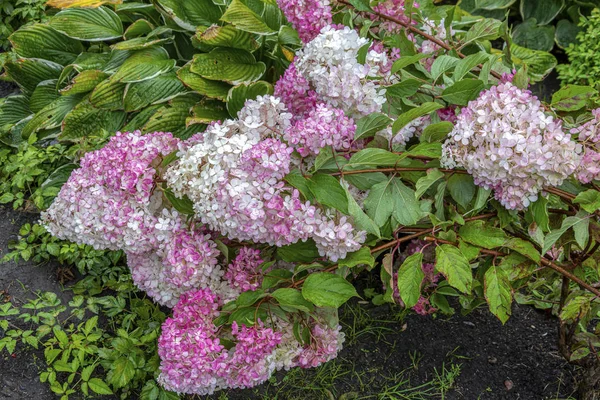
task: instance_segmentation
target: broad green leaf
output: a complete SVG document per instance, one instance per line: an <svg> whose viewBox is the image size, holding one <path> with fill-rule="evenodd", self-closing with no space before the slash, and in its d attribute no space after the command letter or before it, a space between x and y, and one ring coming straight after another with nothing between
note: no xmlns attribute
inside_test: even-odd
<svg viewBox="0 0 600 400"><path fill-rule="evenodd" d="M30 135L43 129L49 129L59 127L67 114L82 100L83 95L64 96L60 97L35 114L33 118L24 127L21 133L24 138L29 138Z"/></svg>
<svg viewBox="0 0 600 400"><path fill-rule="evenodd" d="M338 308L349 300L350 298L358 295L353 285L339 275L328 273L313 273L307 277L302 288L302 294L304 298L319 307L329 307Z"/></svg>
<svg viewBox="0 0 600 400"><path fill-rule="evenodd" d="M13 61L9 61L4 64L4 68L7 76L15 82L26 95L32 93L40 82L59 78L62 70L62 65L50 61L39 59L27 59L21 58Z"/></svg>
<svg viewBox="0 0 600 400"><path fill-rule="evenodd" d="M446 278L451 286L466 294L470 293L473 278L470 266L467 259L465 257L457 248L451 245L444 244L436 247L436 261L435 266L436 270L443 274Z"/></svg>
<svg viewBox="0 0 600 400"><path fill-rule="evenodd" d="M240 84L230 89L227 95L227 109L232 118L236 118L238 113L243 107L247 100L253 100L260 96L262 96L273 93L273 86L269 83L265 81L259 81L249 84Z"/></svg>
<svg viewBox="0 0 600 400"><path fill-rule="evenodd" d="M344 179L354 186L361 190L365 191L370 190L373 185L380 183L387 180L387 176L383 173L379 172L374 172L372 173L366 173L349 175L345 175Z"/></svg>
<svg viewBox="0 0 600 400"><path fill-rule="evenodd" d="M139 19L129 25L123 34L123 37L127 40L139 37L147 34L151 32L155 28L154 25L145 19Z"/></svg>
<svg viewBox="0 0 600 400"><path fill-rule="evenodd" d="M452 77L455 82L459 81L468 73L474 68L478 65L483 63L488 60L488 54L484 52L480 52L473 54L469 55L463 59L456 63L455 69Z"/></svg>
<svg viewBox="0 0 600 400"><path fill-rule="evenodd" d="M563 308L559 316L561 321L569 322L569 321L573 322L579 320L583 318L587 315L590 310L593 297L593 294L583 294L569 299Z"/></svg>
<svg viewBox="0 0 600 400"><path fill-rule="evenodd" d="M135 375L135 371L136 371L134 363L128 358L128 354L124 356L122 356L115 361L113 363L107 377L108 382L115 388L120 388L125 386L132 380Z"/></svg>
<svg viewBox="0 0 600 400"><path fill-rule="evenodd" d="M116 5L121 4L123 0L50 0L45 4L49 7L53 7L61 9L69 8L74 7L88 7L92 8L94 7L98 7L105 4L111 4Z"/></svg>
<svg viewBox="0 0 600 400"><path fill-rule="evenodd" d="M488 10L505 9L509 7L517 1L515 0L475 0L475 6L480 9Z"/></svg>
<svg viewBox="0 0 600 400"><path fill-rule="evenodd" d="M356 123L356 129L355 133L354 140L358 140L374 136L378 132L383 129L387 127L391 121L389 117L384 114L380 113L372 113L359 119Z"/></svg>
<svg viewBox="0 0 600 400"><path fill-rule="evenodd" d="M394 178L377 184L372 187L364 203L367 214L380 227L384 226L392 214L400 224L408 226L414 225L422 216L422 212L417 201L413 190L405 186L399 178Z"/></svg>
<svg viewBox="0 0 600 400"><path fill-rule="evenodd" d="M124 124L126 117L126 113L122 111L111 111L95 107L87 100L80 103L67 114L62 122L62 131L59 137L62 140L73 140L95 136L100 136L105 131L110 132L114 132L120 129Z"/></svg>
<svg viewBox="0 0 600 400"><path fill-rule="evenodd" d="M186 92L186 88L174 72L169 72L144 81L130 84L125 90L124 101L124 109L128 112L139 110L151 104L155 104L164 102Z"/></svg>
<svg viewBox="0 0 600 400"><path fill-rule="evenodd" d="M304 242L298 242L290 245L282 246L277 248L277 256L283 260L287 262L299 262L308 263L313 262L315 258L319 257L319 253L317 248L313 240L308 240Z"/></svg>
<svg viewBox="0 0 600 400"><path fill-rule="evenodd" d="M416 183L416 188L415 195L418 200L435 182L444 177L444 174L437 169L434 168L427 171L427 175L420 178Z"/></svg>
<svg viewBox="0 0 600 400"><path fill-rule="evenodd" d="M545 25L549 23L558 15L565 5L565 0L521 0L520 5L520 12L523 20L527 20L531 18L535 19L539 25Z"/></svg>
<svg viewBox="0 0 600 400"><path fill-rule="evenodd" d="M170 16L176 24L185 29L191 31L195 31L197 26L210 26L218 22L222 14L221 8L211 0L196 0L192 1L186 0L157 0L157 3L164 13Z"/></svg>
<svg viewBox="0 0 600 400"><path fill-rule="evenodd" d="M171 189L167 188L163 190L164 195L169 202L173 207L177 211L184 215L188 215L189 216L194 215L195 212L193 206L193 202L185 195L181 198L174 195Z"/></svg>
<svg viewBox="0 0 600 400"><path fill-rule="evenodd" d="M346 187L342 185L344 187L348 201L348 213L353 219L353 225L359 230L363 230L378 237L382 237L378 226L363 210L358 204ZM384 174L384 179L386 179Z"/></svg>
<svg viewBox="0 0 600 400"><path fill-rule="evenodd" d="M547 51L551 51L554 46L554 42L555 30L554 26L538 25L534 19L528 19L515 27L512 32L512 37L515 43L521 46L536 50Z"/></svg>
<svg viewBox="0 0 600 400"><path fill-rule="evenodd" d="M539 196L537 201L533 203L529 206L528 210L532 213L533 219L539 228L541 228L544 233L550 231L549 221L548 206L548 199L542 196Z"/></svg>
<svg viewBox="0 0 600 400"><path fill-rule="evenodd" d="M533 83L537 82L541 80L556 67L557 61L554 55L547 52L536 50L531 50L513 43L511 46L511 56L515 64L520 65L527 65L529 75Z"/></svg>
<svg viewBox="0 0 600 400"><path fill-rule="evenodd" d="M576 111L585 107L587 103L592 97L598 93L595 89L589 86L568 85L563 87L552 95L552 108L561 111Z"/></svg>
<svg viewBox="0 0 600 400"><path fill-rule="evenodd" d="M33 92L30 98L29 105L30 110L35 113L39 111L56 99L60 96L56 88L57 79L40 82Z"/></svg>
<svg viewBox="0 0 600 400"><path fill-rule="evenodd" d="M308 186L318 202L324 205L338 210L345 214L348 214L348 200L346 192L337 179L331 175L321 174L317 174L308 179Z"/></svg>
<svg viewBox="0 0 600 400"><path fill-rule="evenodd" d="M284 177L285 181L298 190L306 200L313 200L314 197L308 186L307 177L306 179L298 169L294 169Z"/></svg>
<svg viewBox="0 0 600 400"><path fill-rule="evenodd" d="M177 71L177 74L179 78L186 86L200 94L208 97L222 100L226 99L232 86L224 82L206 79L197 74L191 72L190 68L191 64L189 63Z"/></svg>
<svg viewBox="0 0 600 400"><path fill-rule="evenodd" d="M511 238L505 242L503 246L511 249L516 251L521 254L537 263L539 263L541 259L541 256L539 252L532 243L529 242L522 239L516 238Z"/></svg>
<svg viewBox="0 0 600 400"><path fill-rule="evenodd" d="M176 61L169 58L167 51L160 47L152 47L147 49L136 51L126 60L111 78L112 81L126 83L133 83L148 80L172 70L176 63Z"/></svg>
<svg viewBox="0 0 600 400"><path fill-rule="evenodd" d="M383 149L373 148L368 148L359 151L352 156L344 168L344 170L350 171L360 169L371 169L379 167L384 167L397 166L401 165L402 158L398 155Z"/></svg>
<svg viewBox="0 0 600 400"><path fill-rule="evenodd" d="M581 208L590 213L593 213L600 209L600 194L597 190L589 189L589 190L579 193L573 201L573 203L581 205Z"/></svg>
<svg viewBox="0 0 600 400"><path fill-rule="evenodd" d="M398 287L400 296L405 305L406 308L410 308L416 305L421 295L421 286L425 275L422 269L422 262L423 254L419 252L409 256L402 264L398 271Z"/></svg>
<svg viewBox="0 0 600 400"><path fill-rule="evenodd" d="M431 69L431 73L432 77L435 81L443 74L456 66L460 59L447 55L442 55L437 57L433 63Z"/></svg>
<svg viewBox="0 0 600 400"><path fill-rule="evenodd" d="M49 25L59 32L73 39L88 41L103 41L121 38L123 34L123 25L118 15L113 11L106 7L101 7L97 8L87 8L67 9L60 12L50 18Z"/></svg>
<svg viewBox="0 0 600 400"><path fill-rule="evenodd" d="M476 188L474 184L473 179L470 175L462 174L453 174L448 180L448 188L450 192L451 197L461 206L466 209L473 198L476 192Z"/></svg>
<svg viewBox="0 0 600 400"><path fill-rule="evenodd" d="M89 387L94 393L102 395L112 395L113 393L109 386L102 380L98 378L91 378L88 382Z"/></svg>
<svg viewBox="0 0 600 400"><path fill-rule="evenodd" d="M171 38L167 38L153 37L154 38L146 37L140 37L118 42L111 46L111 50L129 51L133 51L142 50L151 47L166 43L171 41Z"/></svg>
<svg viewBox="0 0 600 400"><path fill-rule="evenodd" d="M477 98L485 86L482 80L476 79L463 79L446 88L442 93L442 98L446 101L452 104L463 105L467 105L468 102Z"/></svg>
<svg viewBox="0 0 600 400"><path fill-rule="evenodd" d="M480 220L476 220L468 222L460 228L459 233L460 238L469 243L474 245L488 249L492 249L503 246L508 238L502 229L493 227L484 221Z"/></svg>
<svg viewBox="0 0 600 400"><path fill-rule="evenodd" d="M103 81L109 76L107 73L97 70L83 70L76 76L72 80L69 85L60 90L61 95L69 95L81 93L86 93L93 90L99 83Z"/></svg>
<svg viewBox="0 0 600 400"><path fill-rule="evenodd" d="M563 49L567 48L571 44L577 43L577 36L581 29L577 24L567 19L562 19L556 24L555 39L556 43L559 47Z"/></svg>
<svg viewBox="0 0 600 400"><path fill-rule="evenodd" d="M587 219L588 216L583 217L579 216L571 216L564 219L560 228L553 230L547 234L544 241L544 245L541 252L542 254L546 254L564 233L569 229L573 227L577 224L582 223L583 219Z"/></svg>
<svg viewBox="0 0 600 400"><path fill-rule="evenodd" d="M499 267L491 266L486 272L484 276L484 294L489 306L491 312L505 325L511 314L512 294L512 290L508 276L505 270Z"/></svg>
<svg viewBox="0 0 600 400"><path fill-rule="evenodd" d="M118 82L108 79L98 84L92 92L90 96L90 102L96 107L111 110L122 110L124 107L124 95L126 84L121 82Z"/></svg>
<svg viewBox="0 0 600 400"><path fill-rule="evenodd" d="M589 215L586 211L579 211L575 217L582 217L583 219L578 223L573 226L574 235L576 242L580 249L584 250L586 247L589 240L589 229L590 219L585 217Z"/></svg>
<svg viewBox="0 0 600 400"><path fill-rule="evenodd" d="M498 20L491 18L487 18L477 22L468 30L466 34L463 42L463 46L476 41L490 40L494 40L500 37L500 29L502 22Z"/></svg>
<svg viewBox="0 0 600 400"><path fill-rule="evenodd" d="M224 121L230 117L226 107L226 104L218 100L205 99L192 107L192 114L194 115L186 120L186 126L199 123L204 124L208 124L214 121Z"/></svg>
<svg viewBox="0 0 600 400"><path fill-rule="evenodd" d="M186 121L190 114L192 107L201 99L197 94L188 94L176 97L170 101L155 113L141 129L144 132L172 132L174 136L179 137L185 133L186 129Z"/></svg>
<svg viewBox="0 0 600 400"><path fill-rule="evenodd" d="M441 104L432 102L426 102L421 105L406 112L400 115L393 124L392 129L393 133L395 134L410 122L422 116L430 113L444 107Z"/></svg>
<svg viewBox="0 0 600 400"><path fill-rule="evenodd" d="M410 149L402 154L402 157L419 156L423 156L433 158L441 158L442 154L442 144L438 142L433 143L420 143L411 147Z"/></svg>
<svg viewBox="0 0 600 400"><path fill-rule="evenodd" d="M197 40L204 45L214 47L228 47L251 51L256 50L260 45L254 38L252 34L238 29L231 25L217 26L219 25L214 25L206 29L200 29L196 36Z"/></svg>
<svg viewBox="0 0 600 400"><path fill-rule="evenodd" d="M414 95L423 84L423 82L416 79L405 79L398 83L386 87L386 95L401 98L405 98Z"/></svg>
<svg viewBox="0 0 600 400"><path fill-rule="evenodd" d="M350 268L360 265L366 265L370 267L374 267L375 260L371 253L370 249L367 247L362 247L360 250L347 254L345 258L341 260L338 260L338 264L340 267L344 266Z"/></svg>
<svg viewBox="0 0 600 400"><path fill-rule="evenodd" d="M262 18L253 11L240 0L232 0L226 11L221 18L222 21L230 23L240 30L252 33L265 35L277 33L264 22Z"/></svg>
<svg viewBox="0 0 600 400"><path fill-rule="evenodd" d="M442 121L437 123L431 124L425 127L422 134L419 138L420 142L425 143L441 142L448 137L448 135L452 130L454 126L451 122L446 121Z"/></svg>
<svg viewBox="0 0 600 400"><path fill-rule="evenodd" d="M64 35L47 25L41 24L36 24L22 27L11 35L9 38L15 52L20 56L26 58L36 58L54 62L62 65L66 65L74 61L77 57L84 49L81 43Z"/></svg>
<svg viewBox="0 0 600 400"><path fill-rule="evenodd" d="M7 96L1 104L0 102L0 130L8 129L14 124L33 114L29 107L29 101L26 96L22 95Z"/></svg>
<svg viewBox="0 0 600 400"><path fill-rule="evenodd" d="M314 308L313 304L305 299L300 291L296 289L290 288L281 288L274 291L271 295L274 299L276 299L280 306L285 309L287 308L291 311L298 310L306 312L312 312Z"/></svg>
<svg viewBox="0 0 600 400"><path fill-rule="evenodd" d="M417 54L408 56L404 56L400 58L393 63L391 72L394 74L406 67L410 65L414 64L427 57L430 57L430 54L419 53Z"/></svg>
<svg viewBox="0 0 600 400"><path fill-rule="evenodd" d="M190 68L192 72L201 76L207 79L223 81L235 85L242 83L250 83L256 81L265 73L266 69L265 63L257 62L252 54L244 50L229 48L217 48L208 53L196 54Z"/></svg>

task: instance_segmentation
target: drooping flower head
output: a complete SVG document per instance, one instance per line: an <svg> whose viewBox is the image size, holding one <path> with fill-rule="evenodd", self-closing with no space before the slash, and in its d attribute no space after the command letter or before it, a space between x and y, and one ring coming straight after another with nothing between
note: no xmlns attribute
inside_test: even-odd
<svg viewBox="0 0 600 400"><path fill-rule="evenodd" d="M332 12L329 0L277 0L277 3L287 19L298 32L301 40L306 43L313 39L318 35L321 29L332 24Z"/></svg>
<svg viewBox="0 0 600 400"><path fill-rule="evenodd" d="M583 146L583 154L581 163L576 173L577 179L584 183L588 183L594 180L600 179L600 108L592 111L593 119L587 122L579 127L571 129L570 133L574 135L578 135L578 140Z"/></svg>

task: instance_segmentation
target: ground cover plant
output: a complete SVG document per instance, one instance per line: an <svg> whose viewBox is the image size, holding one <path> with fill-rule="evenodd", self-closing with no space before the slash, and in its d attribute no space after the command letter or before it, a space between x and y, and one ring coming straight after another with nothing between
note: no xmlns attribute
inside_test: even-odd
<svg viewBox="0 0 600 400"><path fill-rule="evenodd" d="M43 209L40 223L23 227L20 240L5 258L44 260L52 256L77 267L84 278L73 287L77 296L66 309L49 293L26 304L27 313L6 302L0 312L38 326L25 331L2 319L0 346L11 353L18 343L44 347L48 370L40 377L64 398L77 393L168 398L260 385L281 369L318 367L336 357L344 342L337 309L359 294L352 282L360 275L376 276L381 282L361 294L377 305L391 303L422 315L467 312L484 305L503 323L510 318L513 301L552 310L560 319L560 351L567 360L588 367L580 386L582 396L591 394L599 379L597 317L600 195L599 112L597 92L593 86L567 86L555 93L550 104L541 103L528 89L556 66L554 55L515 44L506 22L470 15L459 7L409 1L199 1L194 3L162 0L154 4L95 2L90 9L73 0L52 3L63 8L45 23L23 27L11 36L12 49L4 64L5 75L19 85L22 93L5 99L0 108L3 136L1 202ZM110 320L106 330L91 313Z"/></svg>

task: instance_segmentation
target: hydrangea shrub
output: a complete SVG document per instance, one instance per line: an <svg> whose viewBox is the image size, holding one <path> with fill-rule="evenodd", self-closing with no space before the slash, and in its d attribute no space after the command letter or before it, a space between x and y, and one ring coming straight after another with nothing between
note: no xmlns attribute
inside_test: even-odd
<svg viewBox="0 0 600 400"><path fill-rule="evenodd" d="M240 85L246 96L234 115L220 115L190 137L178 138L169 133L118 132L103 149L86 154L42 219L48 230L58 237L100 248L125 250L135 284L156 302L173 309L158 340L161 363L159 381L169 391L204 395L221 389L251 387L266 381L276 370L315 367L337 356L345 339L337 318L337 309L358 293L350 281L362 271L380 274L383 291L372 298L375 304L394 303L423 315L454 312L449 297L457 297L467 310L484 302L503 323L509 318L515 290L540 270L552 271L578 284L557 310L563 321L581 320L584 304L600 292L572 269L586 268L598 248L597 223L600 207L598 185L598 109L591 118L584 106L595 103L591 96L581 104L564 92L550 105L543 104L528 90L528 82L541 72L534 59L517 71L509 53L502 56L485 44L502 36L501 27L493 20L472 21L452 7L425 8L409 1L278 1L279 7L304 44L293 56L278 60L287 66L281 76L273 76L273 94ZM238 30L270 41L282 35L267 29L266 14L247 13L242 2L232 1L242 12L224 18ZM200 55L191 63L191 72L203 70L209 76L271 76L253 63L234 70L214 59L219 68L208 73ZM233 49L242 42L232 42L227 60L240 60ZM201 82L217 91L217 78ZM480 46L466 55L461 52L469 44Z"/></svg>

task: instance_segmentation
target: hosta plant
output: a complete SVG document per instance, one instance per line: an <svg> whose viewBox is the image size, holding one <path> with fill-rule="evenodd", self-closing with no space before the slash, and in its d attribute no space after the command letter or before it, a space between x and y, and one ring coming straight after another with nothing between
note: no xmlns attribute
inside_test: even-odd
<svg viewBox="0 0 600 400"><path fill-rule="evenodd" d="M160 1L160 16L167 24L114 46L102 67L81 70L56 100L78 102L73 111L108 114L110 118L78 119L86 133L106 121L130 121L101 149L85 154L49 209L41 215L45 228L61 239L125 253L134 283L156 302L172 309L158 337L159 384L173 392L202 395L223 389L256 386L281 369L314 367L335 357L345 340L337 319L337 308L359 294L351 282L360 272L379 275L382 288L373 300L376 304L393 303L421 314L453 313L456 306L468 312L484 303L503 324L510 316L513 299L527 301L519 290L541 280L562 285L555 309L561 320L563 354L571 361L593 362L598 340L590 329L596 322L598 219L600 213L598 123L597 94L591 87L565 88L544 105L528 89L528 83L542 79L556 62L548 53L526 49L512 42L505 25L494 19L473 18L456 7L406 1L328 0L262 2L234 0L229 3L205 0L196 2ZM70 17L85 12L113 16L106 8L61 11L45 30L68 33L73 51L83 51L79 39L95 30L70 27ZM65 63L56 82L102 54L88 51L79 63L65 51L49 52L47 47L23 50L16 44L15 51L39 61L41 53L55 59L45 66ZM35 128L39 116L13 126L28 138L46 136L54 127ZM77 76L97 74L91 94L79 93ZM132 92L145 99L143 108L130 115L125 105ZM162 79L186 84L185 94L165 91ZM155 12L154 7L125 5L117 13ZM76 138L68 115L58 138ZM170 57L194 53L186 63ZM43 84L38 83L28 96L29 102ZM187 48L185 36L197 31Z"/></svg>

